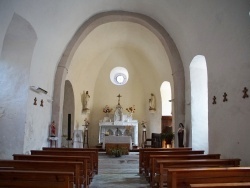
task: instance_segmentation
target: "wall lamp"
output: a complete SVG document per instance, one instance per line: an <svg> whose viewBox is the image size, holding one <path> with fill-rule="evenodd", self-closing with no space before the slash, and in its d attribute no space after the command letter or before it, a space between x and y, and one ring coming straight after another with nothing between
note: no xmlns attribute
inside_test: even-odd
<svg viewBox="0 0 250 188"><path fill-rule="evenodd" d="M38 93L42 93L46 94L49 93L45 90L37 86L30 86L30 89Z"/></svg>

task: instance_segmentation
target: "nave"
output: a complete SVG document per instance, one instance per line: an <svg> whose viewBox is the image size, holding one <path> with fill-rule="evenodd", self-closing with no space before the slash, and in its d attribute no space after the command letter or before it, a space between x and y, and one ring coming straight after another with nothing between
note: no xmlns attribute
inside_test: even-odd
<svg viewBox="0 0 250 188"><path fill-rule="evenodd" d="M106 152L101 152L96 148L42 148L42 150L31 150L30 155L26 154L13 154L13 160L0 160L0 187L25 188L42 188L104 188L108 187L123 188L143 188L154 187L161 188L165 187L178 188L207 188L212 186L213 188L246 187L250 187L250 167L240 165L241 158L222 158L221 154L205 154L203 150L194 150L191 148L140 148L139 152L131 152L127 155L123 155L119 157L115 157L112 155L107 155Z"/></svg>
<svg viewBox="0 0 250 188"><path fill-rule="evenodd" d="M117 158L112 156L106 155L106 153L104 152L99 152L99 165L98 167L99 171L98 175L95 175L89 187L92 188L104 188L108 187L123 188L146 188L150 187L149 183L146 180L144 176L139 174L139 153L137 152L130 152L129 155L121 155L123 156Z"/></svg>

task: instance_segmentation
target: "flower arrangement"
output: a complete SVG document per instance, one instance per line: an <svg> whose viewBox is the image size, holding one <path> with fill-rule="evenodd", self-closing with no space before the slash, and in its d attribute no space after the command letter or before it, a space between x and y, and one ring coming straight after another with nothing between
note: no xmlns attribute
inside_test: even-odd
<svg viewBox="0 0 250 188"><path fill-rule="evenodd" d="M174 132L167 132L165 133L161 133L161 139L164 140L168 141L170 144L173 139L174 139L175 135Z"/></svg>
<svg viewBox="0 0 250 188"><path fill-rule="evenodd" d="M134 105L131 107L126 108L126 110L130 113L135 113L135 105Z"/></svg>
<svg viewBox="0 0 250 188"><path fill-rule="evenodd" d="M109 113L114 109L111 108L107 105L103 108L103 112L105 113Z"/></svg>
<svg viewBox="0 0 250 188"><path fill-rule="evenodd" d="M143 128L146 128L146 121L142 121L141 124Z"/></svg>
<svg viewBox="0 0 250 188"><path fill-rule="evenodd" d="M123 147L120 147L116 148L110 148L109 152L110 154L115 156L116 157L120 157L128 152L127 148Z"/></svg>

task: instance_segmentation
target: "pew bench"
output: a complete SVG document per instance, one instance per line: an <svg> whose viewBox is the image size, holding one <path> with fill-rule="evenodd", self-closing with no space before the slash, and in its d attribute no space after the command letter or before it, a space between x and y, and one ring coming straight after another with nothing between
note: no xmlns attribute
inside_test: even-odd
<svg viewBox="0 0 250 188"><path fill-rule="evenodd" d="M167 179L167 170L170 168L191 168L210 167L239 167L240 165L240 159L200 159L198 160L156 160L156 162L159 166L159 181L160 187L163 187L164 181L164 179Z"/></svg>
<svg viewBox="0 0 250 188"><path fill-rule="evenodd" d="M69 172L63 172L43 171L31 171L11 170L0 170L0 187L22 188L35 188L33 187L40 188L73 188L74 174L75 173Z"/></svg>
<svg viewBox="0 0 250 188"><path fill-rule="evenodd" d="M70 152L75 151L93 151L95 152L94 159L94 166L95 174L98 174L98 164L99 158L98 154L99 150L98 148L57 148L43 147L42 150L57 151L66 151Z"/></svg>
<svg viewBox="0 0 250 188"><path fill-rule="evenodd" d="M220 154L189 154L185 155L150 155L150 166L148 170L149 174L148 174L150 178L149 181L151 185L151 186L155 185L155 181L154 181L157 174L159 174L159 170L160 168L158 164L155 162L158 160L186 160L203 159L220 159Z"/></svg>
<svg viewBox="0 0 250 188"><path fill-rule="evenodd" d="M192 148L184 147L186 148L140 148L139 151L139 174L142 174L143 172L142 160L144 157L144 152L147 151L177 151L188 150L192 150Z"/></svg>
<svg viewBox="0 0 250 188"><path fill-rule="evenodd" d="M83 164L81 167L82 174L86 181L84 181L84 187L88 187L90 180L88 172L88 167L87 163L89 162L90 158L89 156L65 156L47 155L31 155L17 154L13 154L13 159L16 160L26 160L51 161L66 161L71 162L69 161L76 162L82 162Z"/></svg>
<svg viewBox="0 0 250 188"><path fill-rule="evenodd" d="M73 172L74 174L74 183L76 187L77 188L81 188L81 184L85 185L84 184L84 181L86 181L83 176L82 171L80 171L82 165L84 164L81 162L69 162L65 161L61 162L57 161L42 161L22 160L0 160L0 169L3 170L3 169L8 170L16 170L35 171L50 171L69 172Z"/></svg>
<svg viewBox="0 0 250 188"><path fill-rule="evenodd" d="M66 151L57 151L35 150L31 150L31 155L48 155L65 156L89 156L90 158L88 162L88 175L90 180L92 179L95 174L94 166L96 166L95 161L94 163L95 155L96 155L95 151L74 151L70 152Z"/></svg>
<svg viewBox="0 0 250 188"><path fill-rule="evenodd" d="M169 168L167 171L167 186L173 188L186 188L190 187L190 184L216 183L231 183L250 182L250 167L222 167L218 168Z"/></svg>
<svg viewBox="0 0 250 188"><path fill-rule="evenodd" d="M143 157L140 165L140 162L139 165L140 166L142 171L145 173L148 173L144 171L146 170L145 167L148 166L149 166L150 155L178 155L195 154L204 154L204 151L202 150L181 150L177 151L171 150L173 151L169 151L165 150L167 151L144 151Z"/></svg>
<svg viewBox="0 0 250 188"><path fill-rule="evenodd" d="M235 187L239 188L243 188L250 187L250 182L239 182L241 183L237 182L239 183L214 183L198 184L192 184L191 183L190 188L237 188Z"/></svg>

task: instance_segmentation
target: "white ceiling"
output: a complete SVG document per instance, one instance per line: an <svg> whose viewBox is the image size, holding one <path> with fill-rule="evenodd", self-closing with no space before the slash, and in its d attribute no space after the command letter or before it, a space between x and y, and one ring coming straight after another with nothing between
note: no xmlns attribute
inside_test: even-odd
<svg viewBox="0 0 250 188"><path fill-rule="evenodd" d="M166 80L171 81L172 80L171 69L167 55L159 39L150 31L146 28L138 24L129 22L108 22L110 23L103 24L94 29L79 46L75 53L69 68L69 73L66 77L73 83L78 84L76 83L83 84L77 81L85 80L88 75L88 79L95 80L99 72L103 66L111 61L117 61L117 65L122 65L124 61L130 61L134 66L138 74L145 74L152 76L162 82ZM150 78L146 81L150 82Z"/></svg>

